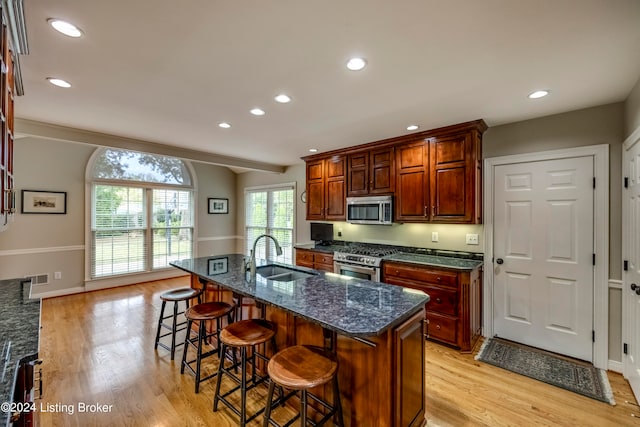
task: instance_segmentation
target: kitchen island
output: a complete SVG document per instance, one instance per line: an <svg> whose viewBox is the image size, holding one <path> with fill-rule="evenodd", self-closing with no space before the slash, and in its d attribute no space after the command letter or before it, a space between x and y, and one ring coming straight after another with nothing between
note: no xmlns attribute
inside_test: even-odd
<svg viewBox="0 0 640 427"><path fill-rule="evenodd" d="M1 426L10 426L14 419L18 425L29 425L35 415L33 399L38 397L33 392L34 371L38 363L40 320L40 299L30 299L31 282L21 279L0 280L0 324L3 368L0 380L0 401L9 406L3 408Z"/></svg>
<svg viewBox="0 0 640 427"><path fill-rule="evenodd" d="M243 317L262 315L279 325L276 336L278 348L302 344L328 346L337 353L340 362L339 379L345 422L347 426L419 426L425 424L424 338L423 333L424 307L430 296L420 291L298 267L277 264L283 268L295 268L298 276L307 276L285 280L286 274L279 277L258 274L253 281L244 269L244 256L240 254L225 255L184 260L170 264L191 274L192 287L200 288L205 285L205 299L233 302L234 296L252 300L265 308L264 313L247 309ZM319 388L313 392L331 400L329 389Z"/></svg>

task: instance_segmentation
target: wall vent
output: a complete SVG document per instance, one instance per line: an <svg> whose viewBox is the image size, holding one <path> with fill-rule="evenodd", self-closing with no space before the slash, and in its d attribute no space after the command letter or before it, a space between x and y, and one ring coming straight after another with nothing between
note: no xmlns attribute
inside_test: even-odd
<svg viewBox="0 0 640 427"><path fill-rule="evenodd" d="M32 285L44 285L49 283L49 275L47 274L39 274L37 275L28 275L24 277L26 278L24 279L31 280Z"/></svg>

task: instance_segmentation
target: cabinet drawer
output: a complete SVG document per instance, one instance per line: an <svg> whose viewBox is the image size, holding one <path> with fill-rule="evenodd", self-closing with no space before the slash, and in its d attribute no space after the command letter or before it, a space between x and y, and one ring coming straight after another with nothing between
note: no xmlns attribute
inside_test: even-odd
<svg viewBox="0 0 640 427"><path fill-rule="evenodd" d="M430 297L430 301L426 305L427 310L438 312L455 316L458 314L457 305L458 294L456 290L446 289L429 286L425 286L420 290L424 290Z"/></svg>
<svg viewBox="0 0 640 427"><path fill-rule="evenodd" d="M440 340L457 346L457 329L458 319L456 318L427 311L426 316L428 322L427 329L427 337L430 338Z"/></svg>
<svg viewBox="0 0 640 427"><path fill-rule="evenodd" d="M332 269L333 267L333 256L328 254L321 254L318 253L314 254L314 262L317 264L324 264L328 266L330 265Z"/></svg>
<svg viewBox="0 0 640 427"><path fill-rule="evenodd" d="M457 273L443 270L434 270L421 267L413 267L402 264L390 263L386 263L384 266L384 276L394 276L400 278L445 286L457 287L458 281L458 277Z"/></svg>
<svg viewBox="0 0 640 427"><path fill-rule="evenodd" d="M314 253L310 251L298 249L296 249L296 264L305 263L309 264L313 264L314 260Z"/></svg>

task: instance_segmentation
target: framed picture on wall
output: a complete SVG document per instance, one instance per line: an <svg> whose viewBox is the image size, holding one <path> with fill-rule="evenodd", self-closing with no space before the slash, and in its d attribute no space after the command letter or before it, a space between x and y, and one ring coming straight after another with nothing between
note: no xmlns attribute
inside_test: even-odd
<svg viewBox="0 0 640 427"><path fill-rule="evenodd" d="M228 214L228 199L224 198L208 198L208 214Z"/></svg>
<svg viewBox="0 0 640 427"><path fill-rule="evenodd" d="M26 214L66 214L67 192L45 191L22 190L21 195L21 213Z"/></svg>

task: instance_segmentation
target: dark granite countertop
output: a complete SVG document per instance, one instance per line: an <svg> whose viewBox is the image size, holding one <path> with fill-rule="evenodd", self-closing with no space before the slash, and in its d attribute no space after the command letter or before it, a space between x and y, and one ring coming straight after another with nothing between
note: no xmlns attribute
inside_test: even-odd
<svg viewBox="0 0 640 427"><path fill-rule="evenodd" d="M390 249L398 252L384 257L383 260L389 260L424 265L462 270L473 270L483 264L483 253L476 253L444 250L429 248L421 248L356 242L340 241L331 241L325 245L303 244L295 245L295 248L305 249L328 253L341 252L349 252L350 249L361 247L366 247L372 249L378 248L382 250Z"/></svg>
<svg viewBox="0 0 640 427"><path fill-rule="evenodd" d="M401 252L384 257L383 261L398 261L408 263L431 266L453 269L460 270L472 270L482 265L484 261L475 259L466 259L449 256L427 255L429 254L408 253Z"/></svg>
<svg viewBox="0 0 640 427"><path fill-rule="evenodd" d="M272 305L344 335L355 337L377 336L388 329L398 325L423 308L425 303L429 301L429 296L423 292L392 285L327 273L302 267L279 265L313 273L313 276L288 282L268 280L258 275L254 282L248 282L249 275L242 272L244 255L238 254L220 255L172 262L171 265L220 285L228 289L267 304ZM222 266L222 273L214 274L213 264ZM216 259L225 260L221 262L211 261Z"/></svg>
<svg viewBox="0 0 640 427"><path fill-rule="evenodd" d="M2 362L3 370L0 385L0 402L11 402L15 385L17 370L20 362L34 360L38 358L39 344L40 316L40 299L29 299L30 287L30 282L20 283L24 279L0 280L0 339L2 347ZM4 413L3 418L7 425L10 414Z"/></svg>

